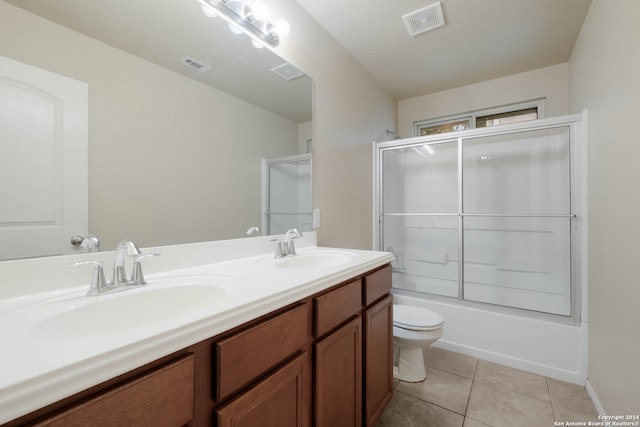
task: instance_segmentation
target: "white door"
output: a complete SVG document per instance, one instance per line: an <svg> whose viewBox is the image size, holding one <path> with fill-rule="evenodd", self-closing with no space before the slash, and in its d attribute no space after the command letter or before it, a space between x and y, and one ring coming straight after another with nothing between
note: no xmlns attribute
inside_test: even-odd
<svg viewBox="0 0 640 427"><path fill-rule="evenodd" d="M87 84L0 56L0 260L71 253L75 250L69 241L72 235L86 235L88 230L88 158L88 91Z"/></svg>

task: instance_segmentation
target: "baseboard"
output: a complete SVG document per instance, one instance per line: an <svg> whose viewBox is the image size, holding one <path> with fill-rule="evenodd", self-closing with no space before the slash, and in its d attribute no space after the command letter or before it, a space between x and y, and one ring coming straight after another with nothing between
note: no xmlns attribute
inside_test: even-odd
<svg viewBox="0 0 640 427"><path fill-rule="evenodd" d="M580 373L566 371L546 365L539 364L534 362L493 352L441 339L431 345L434 347L463 354L514 368L523 370L555 379L580 385L585 385L585 380Z"/></svg>
<svg viewBox="0 0 640 427"><path fill-rule="evenodd" d="M588 379L586 379L585 382L585 386L588 393L597 411L600 415L606 415L606 414L595 392Z"/></svg>

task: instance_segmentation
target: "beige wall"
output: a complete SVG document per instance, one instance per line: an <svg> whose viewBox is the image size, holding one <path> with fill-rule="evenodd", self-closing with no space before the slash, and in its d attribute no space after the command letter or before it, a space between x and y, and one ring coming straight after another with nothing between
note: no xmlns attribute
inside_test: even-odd
<svg viewBox="0 0 640 427"><path fill-rule="evenodd" d="M640 262L640 250L638 244L640 237L640 198L637 193L640 182L640 141L637 130L640 113L640 25L640 3L636 0L594 0L581 31L569 62L570 88L570 109L574 112L589 108L589 271L589 367L588 380L607 415L640 413L640 290L637 267Z"/></svg>
<svg viewBox="0 0 640 427"><path fill-rule="evenodd" d="M102 237L103 249L112 249L121 238L133 238L142 246L241 237L248 226L260 224L261 194L261 157L278 157L298 153L298 124L173 72L71 31L0 1L0 55L89 83L89 231Z"/></svg>
<svg viewBox="0 0 640 427"><path fill-rule="evenodd" d="M547 116L568 114L568 65L563 64L422 97L397 102L381 89L377 84L348 53L293 0L273 0L274 16L285 15L292 25L292 36L283 40L276 52L309 75L314 79L313 152L314 156L313 207L321 209L321 227L317 229L319 243L323 245L364 248L372 248L372 185L373 171L371 153L371 141L383 140L385 129L399 130L402 137L410 136L413 121L425 118L424 113L438 116L545 97Z"/></svg>
<svg viewBox="0 0 640 427"><path fill-rule="evenodd" d="M398 127L399 135L404 138L413 136L413 130L414 122L451 115L542 98L546 98L545 107L545 117L564 115L568 113L568 64L564 63L462 87L400 101L398 111Z"/></svg>
<svg viewBox="0 0 640 427"><path fill-rule="evenodd" d="M274 0L269 3L274 16L283 16L291 22L291 35L282 41L281 45L276 51L283 57L312 77L314 82L313 141L313 206L321 211L321 225L317 230L319 245L371 249L372 241L372 141L382 139L385 129L395 129L396 103L344 49L294 0Z"/></svg>

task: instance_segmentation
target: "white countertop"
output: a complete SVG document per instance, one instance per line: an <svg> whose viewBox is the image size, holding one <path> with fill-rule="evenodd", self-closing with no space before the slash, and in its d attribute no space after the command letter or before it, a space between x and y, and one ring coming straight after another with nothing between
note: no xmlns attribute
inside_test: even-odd
<svg viewBox="0 0 640 427"><path fill-rule="evenodd" d="M0 263L0 335L3 341L0 356L0 424L13 419L232 328L392 261L394 256L385 252L315 247L315 233L309 233L309 237L301 241L298 251L300 259L316 254L346 258L337 265L308 268L286 268L276 265L283 260L274 260L269 237L144 249L143 252L159 252L162 256L153 259L145 273L148 284L144 287L119 293L85 297L92 270L60 268L80 259L103 259L108 280L113 253L89 254ZM183 287L193 286L193 298L178 298ZM46 266L56 273L67 271L67 279L46 275ZM216 292L199 297L200 289L209 292L211 284ZM240 252L251 256L240 257Z"/></svg>

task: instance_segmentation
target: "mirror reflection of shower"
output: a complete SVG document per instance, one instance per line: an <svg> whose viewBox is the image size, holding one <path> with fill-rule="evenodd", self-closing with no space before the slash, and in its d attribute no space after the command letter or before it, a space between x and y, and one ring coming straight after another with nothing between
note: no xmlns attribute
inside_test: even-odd
<svg viewBox="0 0 640 427"><path fill-rule="evenodd" d="M263 159L263 173L262 230L265 235L282 234L292 228L297 228L303 232L312 230L312 201L311 192L312 158L311 154L298 155L271 159Z"/></svg>
<svg viewBox="0 0 640 427"><path fill-rule="evenodd" d="M393 140L397 140L400 139L399 135L395 132L388 129L386 129L384 134L383 141Z"/></svg>
<svg viewBox="0 0 640 427"><path fill-rule="evenodd" d="M391 253L394 257L394 261L392 261L392 273L405 274L406 274L406 269L401 267L398 267L398 265L401 265L401 262L393 247L390 246L389 245L385 251Z"/></svg>

